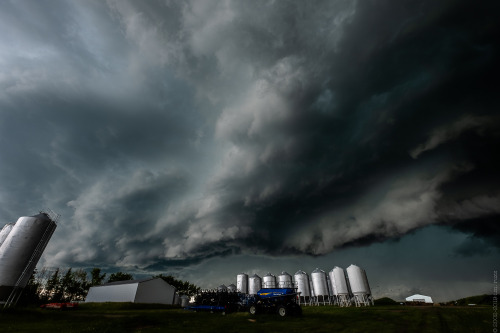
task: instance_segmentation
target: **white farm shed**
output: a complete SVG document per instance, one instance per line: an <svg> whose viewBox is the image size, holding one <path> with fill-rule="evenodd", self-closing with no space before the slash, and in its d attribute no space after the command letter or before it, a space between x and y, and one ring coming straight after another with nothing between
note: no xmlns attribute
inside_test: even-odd
<svg viewBox="0 0 500 333"><path fill-rule="evenodd" d="M433 303L432 298L429 296L422 295L418 294L416 294L406 298L406 302L416 302L429 303Z"/></svg>
<svg viewBox="0 0 500 333"><path fill-rule="evenodd" d="M91 287L87 295L85 302L122 302L145 303L150 303L173 304L175 295L175 288L160 278L148 278L150 279L136 280L120 281L109 283L103 285Z"/></svg>

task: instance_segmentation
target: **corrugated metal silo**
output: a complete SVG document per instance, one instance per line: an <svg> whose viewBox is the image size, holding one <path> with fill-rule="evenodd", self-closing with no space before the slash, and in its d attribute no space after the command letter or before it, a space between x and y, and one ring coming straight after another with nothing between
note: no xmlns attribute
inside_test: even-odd
<svg viewBox="0 0 500 333"><path fill-rule="evenodd" d="M217 287L217 291L222 292L220 291L224 292L227 292L228 290L228 288L223 284Z"/></svg>
<svg viewBox="0 0 500 333"><path fill-rule="evenodd" d="M5 225L0 232L0 248L3 243L12 229L14 225L13 223L9 223Z"/></svg>
<svg viewBox="0 0 500 333"><path fill-rule="evenodd" d="M370 290L366 276L366 273L360 267L351 264L346 270L349 280L351 290L354 296L354 300L357 306L366 305L370 305L370 300L369 298L370 294Z"/></svg>
<svg viewBox="0 0 500 333"><path fill-rule="evenodd" d="M363 277L366 288L367 286L368 294L371 295L371 290L368 280L366 272L364 269L362 269Z"/></svg>
<svg viewBox="0 0 500 333"><path fill-rule="evenodd" d="M325 304L330 302L329 298L329 294L327 282L326 275L324 271L318 268L316 268L311 274L311 278L315 297L318 304L320 303Z"/></svg>
<svg viewBox="0 0 500 333"><path fill-rule="evenodd" d="M312 296L314 299L315 295L316 297L313 284L312 280L309 280L309 285L311 294L311 298Z"/></svg>
<svg viewBox="0 0 500 333"><path fill-rule="evenodd" d="M368 287L365 282L362 269L360 267L351 264L346 270L349 278L349 282L351 287L351 290L354 295L359 294L368 294Z"/></svg>
<svg viewBox="0 0 500 333"><path fill-rule="evenodd" d="M270 273L269 273L265 275L262 280L263 288L276 288L276 276L275 276Z"/></svg>
<svg viewBox="0 0 500 333"><path fill-rule="evenodd" d="M349 290L344 271L341 267L335 266L329 273L332 286L333 293L336 297L336 302L337 300L339 306L350 306Z"/></svg>
<svg viewBox="0 0 500 333"><path fill-rule="evenodd" d="M0 248L0 302L7 305L15 304L23 289L26 285L57 225L55 221L46 213L41 213L37 215L28 217L20 217L13 227Z"/></svg>
<svg viewBox="0 0 500 333"><path fill-rule="evenodd" d="M278 276L278 288L293 288L292 276L288 273L284 271Z"/></svg>
<svg viewBox="0 0 500 333"><path fill-rule="evenodd" d="M364 269L362 269L363 273L364 280L368 290L368 299L372 306L374 305L374 300L372 295L370 286L368 280L366 272Z"/></svg>
<svg viewBox="0 0 500 333"><path fill-rule="evenodd" d="M236 287L238 292L244 293L247 294L248 292L248 275L244 273L241 273L237 275L237 282Z"/></svg>
<svg viewBox="0 0 500 333"><path fill-rule="evenodd" d="M314 292L316 296L327 296L329 295L328 290L328 288L326 280L326 275L324 271L318 268L317 268L311 273L311 277L313 284Z"/></svg>
<svg viewBox="0 0 500 333"><path fill-rule="evenodd" d="M256 274L252 275L254 276L249 277L248 292L248 294L253 295L257 294L257 293L261 288L262 290L262 281L260 277Z"/></svg>
<svg viewBox="0 0 500 333"><path fill-rule="evenodd" d="M330 282L331 286L332 295L336 296L337 295L338 295L337 289L336 287L334 273L334 269L332 269L329 273Z"/></svg>
<svg viewBox="0 0 500 333"><path fill-rule="evenodd" d="M180 303L181 307L183 307L184 308L189 306L189 296L185 295L181 295L183 296L180 296Z"/></svg>
<svg viewBox="0 0 500 333"><path fill-rule="evenodd" d="M299 304L303 304L309 302L310 300L311 294L311 290L309 280L307 273L301 270L298 270L294 275L294 281L295 287L296 287L299 294L298 301L299 299Z"/></svg>
<svg viewBox="0 0 500 333"><path fill-rule="evenodd" d="M332 285L334 292L335 295L349 295L349 290L347 286L347 282L345 276L344 270L341 268L337 266L335 266L330 273L330 278L332 282Z"/></svg>
<svg viewBox="0 0 500 333"><path fill-rule="evenodd" d="M235 292L237 291L237 287L233 284L231 284L227 286L227 291L230 292Z"/></svg>
<svg viewBox="0 0 500 333"><path fill-rule="evenodd" d="M326 274L327 282L329 293L330 300L331 304L336 305L338 305L337 298L335 294L334 293L332 282L330 276L330 274Z"/></svg>

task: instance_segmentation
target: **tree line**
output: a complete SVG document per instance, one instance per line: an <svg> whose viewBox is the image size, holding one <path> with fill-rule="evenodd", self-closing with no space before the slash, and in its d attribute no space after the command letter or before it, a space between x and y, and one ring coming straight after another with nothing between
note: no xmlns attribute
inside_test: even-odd
<svg viewBox="0 0 500 333"><path fill-rule="evenodd" d="M108 275L102 272L100 268L92 268L89 273L83 269L76 269L70 268L63 272L60 268L52 269L42 268L40 271L36 270L32 274L28 283L19 302L23 304L39 304L57 302L84 301L90 287L112 282L133 280L134 278L132 274L121 272L115 272ZM195 295L200 289L199 287L186 281L179 280L170 275L165 276L161 274L152 276L154 278L161 278L172 286L176 288L178 294L183 294L191 296Z"/></svg>

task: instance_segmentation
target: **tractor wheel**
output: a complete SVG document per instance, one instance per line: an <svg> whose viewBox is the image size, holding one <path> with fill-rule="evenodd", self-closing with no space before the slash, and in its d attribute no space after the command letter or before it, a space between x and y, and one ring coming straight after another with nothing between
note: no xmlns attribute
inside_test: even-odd
<svg viewBox="0 0 500 333"><path fill-rule="evenodd" d="M250 306L249 311L250 314L255 315L258 313L258 310L256 306L255 305L251 305L253 306Z"/></svg>
<svg viewBox="0 0 500 333"><path fill-rule="evenodd" d="M282 305L278 307L278 311L277 311L280 317L284 317L288 315L288 309L284 306Z"/></svg>

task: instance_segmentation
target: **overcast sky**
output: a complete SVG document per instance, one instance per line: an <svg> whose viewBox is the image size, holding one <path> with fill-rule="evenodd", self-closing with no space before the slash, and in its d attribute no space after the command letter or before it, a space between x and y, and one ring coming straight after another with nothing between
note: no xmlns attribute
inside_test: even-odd
<svg viewBox="0 0 500 333"><path fill-rule="evenodd" d="M0 224L16 221L19 216L34 215L47 206L63 216L40 264L55 267L97 267L134 273L136 277L157 273L172 274L206 288L235 282L237 273L260 274L331 269L356 264L366 269L376 299L385 296L399 299L417 291L443 301L493 291L493 271L498 268L500 249L500 165L499 64L499 6L497 1L187 1L0 1Z"/></svg>

